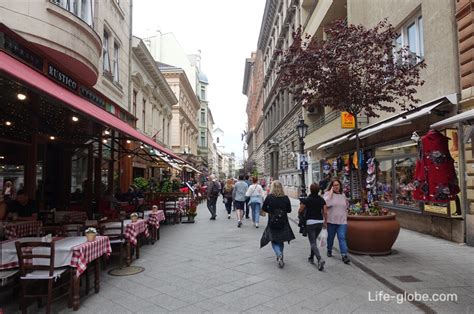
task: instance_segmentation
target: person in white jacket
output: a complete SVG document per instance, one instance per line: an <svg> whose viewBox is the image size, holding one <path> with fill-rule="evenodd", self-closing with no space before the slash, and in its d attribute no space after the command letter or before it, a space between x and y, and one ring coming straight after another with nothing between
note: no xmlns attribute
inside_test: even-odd
<svg viewBox="0 0 474 314"><path fill-rule="evenodd" d="M250 198L249 200L249 204L251 208L252 212L252 218L254 226L257 228L259 227L259 223L260 211L263 201L264 196L264 192L263 189L259 183L258 185L258 178L253 176L252 180L253 184L249 186L249 187L246 193L246 196Z"/></svg>

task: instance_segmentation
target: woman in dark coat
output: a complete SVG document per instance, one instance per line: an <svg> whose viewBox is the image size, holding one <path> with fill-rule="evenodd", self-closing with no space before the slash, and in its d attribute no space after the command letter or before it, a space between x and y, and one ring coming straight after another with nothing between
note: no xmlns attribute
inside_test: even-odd
<svg viewBox="0 0 474 314"><path fill-rule="evenodd" d="M270 242L272 243L272 247L277 257L277 261L280 268L284 267L283 254L284 242L293 240L295 237L290 225L287 214L291 212L291 204L289 198L284 193L282 185L280 181L276 180L272 182L270 192L266 198L262 206L263 211L269 214L267 226L265 229L261 239L261 247L263 247Z"/></svg>

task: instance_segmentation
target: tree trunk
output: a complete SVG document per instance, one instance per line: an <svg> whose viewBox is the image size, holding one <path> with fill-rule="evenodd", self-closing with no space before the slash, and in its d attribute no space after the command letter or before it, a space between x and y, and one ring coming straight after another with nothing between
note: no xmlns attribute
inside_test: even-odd
<svg viewBox="0 0 474 314"><path fill-rule="evenodd" d="M359 163L360 141L359 136L358 119L357 114L353 114L355 123L356 149L357 158L358 162L357 169L357 173L359 184L359 190L360 202L363 209L364 207L364 198L365 200L364 192L364 188L362 180L362 173L361 168Z"/></svg>

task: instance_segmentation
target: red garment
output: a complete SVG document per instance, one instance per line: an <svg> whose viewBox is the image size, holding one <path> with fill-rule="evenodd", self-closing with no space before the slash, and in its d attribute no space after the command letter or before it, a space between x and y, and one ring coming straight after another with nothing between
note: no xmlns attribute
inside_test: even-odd
<svg viewBox="0 0 474 314"><path fill-rule="evenodd" d="M446 203L455 199L456 194L460 193L454 166L454 161L451 156L448 147L448 142L449 138L445 136L436 130L431 130L420 139L421 144L419 160L417 160L414 179L416 188L413 194L414 199L426 202Z"/></svg>

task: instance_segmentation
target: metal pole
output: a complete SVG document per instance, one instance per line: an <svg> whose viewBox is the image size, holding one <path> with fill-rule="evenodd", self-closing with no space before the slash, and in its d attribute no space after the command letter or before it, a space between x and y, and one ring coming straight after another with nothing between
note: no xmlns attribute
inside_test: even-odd
<svg viewBox="0 0 474 314"><path fill-rule="evenodd" d="M300 198L306 198L307 194L306 194L305 175L305 170L303 166L302 167L301 162L300 160L301 176L301 191ZM304 154L304 146L305 144L303 139L301 137L300 140L300 153L302 157Z"/></svg>

